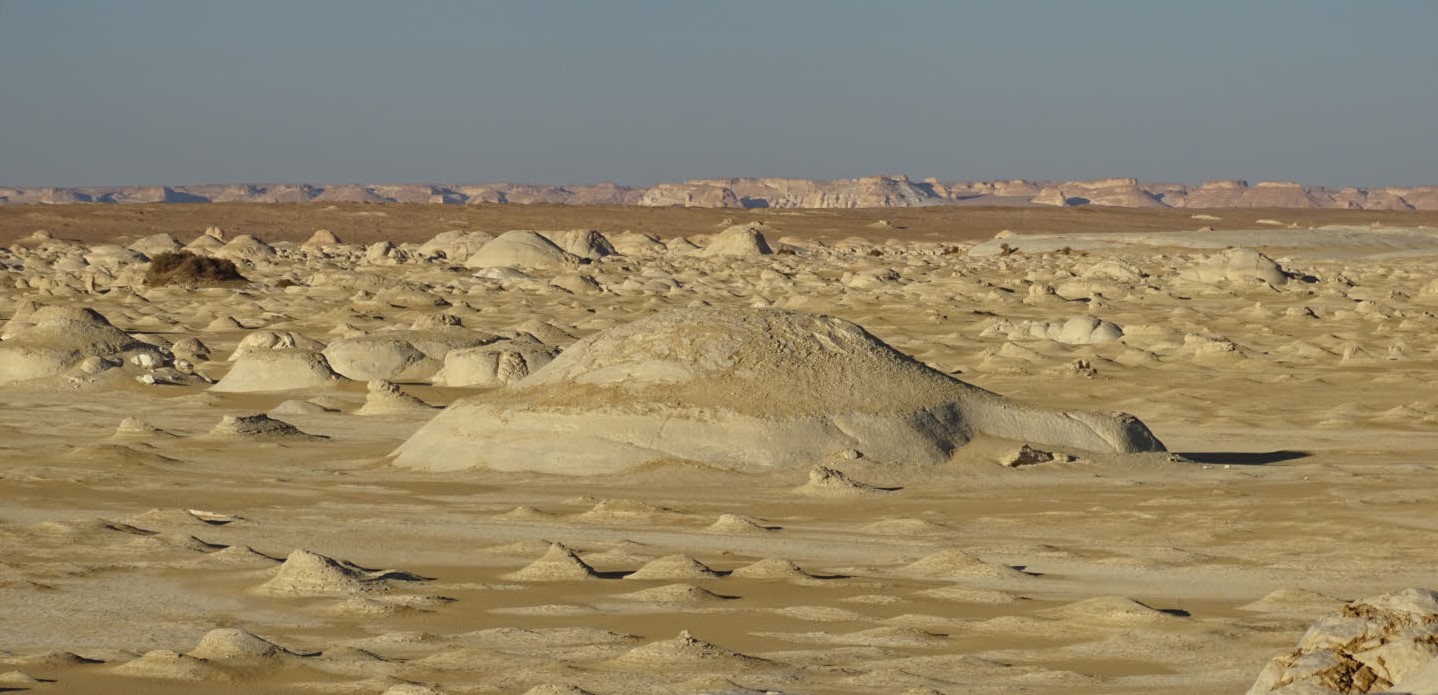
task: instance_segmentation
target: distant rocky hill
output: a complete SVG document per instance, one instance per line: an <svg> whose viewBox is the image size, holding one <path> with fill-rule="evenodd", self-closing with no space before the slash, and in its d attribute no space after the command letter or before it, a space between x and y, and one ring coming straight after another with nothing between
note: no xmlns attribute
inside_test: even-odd
<svg viewBox="0 0 1438 695"><path fill-rule="evenodd" d="M504 183L439 185L421 184L218 184L116 187L0 187L0 204L251 202L255 203L346 202L450 204L536 204L672 206L723 208L858 208L957 205L1024 205L1201 208L1326 208L1380 210L1438 210L1438 186L1389 187L1365 189L1312 187L1290 182L1209 181L1198 185L1139 182L1130 178L1053 182L1011 181L915 181L901 175L829 180L770 178L704 179L631 188L611 183L571 186Z"/></svg>

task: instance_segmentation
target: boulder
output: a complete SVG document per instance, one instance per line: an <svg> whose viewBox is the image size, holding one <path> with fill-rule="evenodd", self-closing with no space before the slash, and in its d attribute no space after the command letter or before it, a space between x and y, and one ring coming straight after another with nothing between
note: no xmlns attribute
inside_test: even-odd
<svg viewBox="0 0 1438 695"><path fill-rule="evenodd" d="M772 251L761 231L765 228L756 222L728 227L717 235L705 246L693 254L704 257L722 257L768 255Z"/></svg>
<svg viewBox="0 0 1438 695"><path fill-rule="evenodd" d="M507 340L483 346L451 351L444 356L444 367L435 375L433 382L437 385L456 387L498 387L517 382L550 362L558 353L557 349L548 345L528 340Z"/></svg>
<svg viewBox="0 0 1438 695"><path fill-rule="evenodd" d="M487 243L466 259L465 266L473 269L497 267L544 268L578 263L579 257L562 249L551 241L538 233L526 230L511 230Z"/></svg>

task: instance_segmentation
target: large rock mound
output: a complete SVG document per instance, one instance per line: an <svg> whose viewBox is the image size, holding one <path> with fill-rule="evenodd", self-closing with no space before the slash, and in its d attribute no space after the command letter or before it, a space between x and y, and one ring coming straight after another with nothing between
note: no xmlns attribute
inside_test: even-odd
<svg viewBox="0 0 1438 695"><path fill-rule="evenodd" d="M323 353L301 349L272 349L268 350L257 350L241 355L230 371L210 389L217 392L267 392L330 387L344 381L343 377L332 370Z"/></svg>
<svg viewBox="0 0 1438 695"><path fill-rule="evenodd" d="M1231 248L1207 257L1199 263L1180 274L1180 279L1205 284L1215 284L1221 282L1248 284L1262 282L1275 286L1286 284L1291 276L1277 262L1265 255L1252 249L1242 248Z"/></svg>
<svg viewBox="0 0 1438 695"><path fill-rule="evenodd" d="M82 307L22 305L6 324L0 338L0 385L59 375L80 367L92 373L130 364L148 368L167 365L171 358L164 349L141 341L115 326L93 309Z"/></svg>
<svg viewBox="0 0 1438 695"><path fill-rule="evenodd" d="M713 238L707 246L695 252L695 255L709 257L721 257L767 255L772 253L771 249L762 233L765 228L758 222L728 227Z"/></svg>
<svg viewBox="0 0 1438 695"><path fill-rule="evenodd" d="M511 230L487 243L466 259L465 266L472 269L496 267L546 268L556 266L578 263L578 257L562 249L550 240L533 231L525 230Z"/></svg>
<svg viewBox="0 0 1438 695"><path fill-rule="evenodd" d="M662 313L582 339L527 379L484 396L457 401L396 450L397 465L438 471L483 466L501 470L533 470L571 474L600 474L657 461L694 461L739 470L759 470L811 464L837 451L854 449L882 461L941 463L977 433L1057 448L1113 454L1164 449L1143 424L1130 415L1056 411L1022 405L956 380L903 355L854 324L837 318L773 310L735 309L682 309Z"/></svg>

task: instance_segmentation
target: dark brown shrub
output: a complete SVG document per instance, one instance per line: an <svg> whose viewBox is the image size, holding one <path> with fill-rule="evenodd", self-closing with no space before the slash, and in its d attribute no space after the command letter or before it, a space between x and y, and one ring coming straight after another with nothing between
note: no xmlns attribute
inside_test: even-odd
<svg viewBox="0 0 1438 695"><path fill-rule="evenodd" d="M212 287L227 286L248 281L231 260L200 256L183 250L176 252L163 252L153 256L146 277L147 284L153 287L169 285L177 285L187 287Z"/></svg>

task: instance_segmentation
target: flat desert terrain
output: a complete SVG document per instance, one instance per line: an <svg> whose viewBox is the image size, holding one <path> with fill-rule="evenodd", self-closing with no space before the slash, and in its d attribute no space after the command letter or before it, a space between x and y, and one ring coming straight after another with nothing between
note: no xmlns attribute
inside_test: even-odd
<svg viewBox="0 0 1438 695"><path fill-rule="evenodd" d="M774 211L489 205L208 205L0 207L0 693L916 693L1261 693L1434 692L1437 607L1438 565L1438 213L1290 210L919 209ZM179 250L232 261L244 279L214 286L146 280L151 258Z"/></svg>

